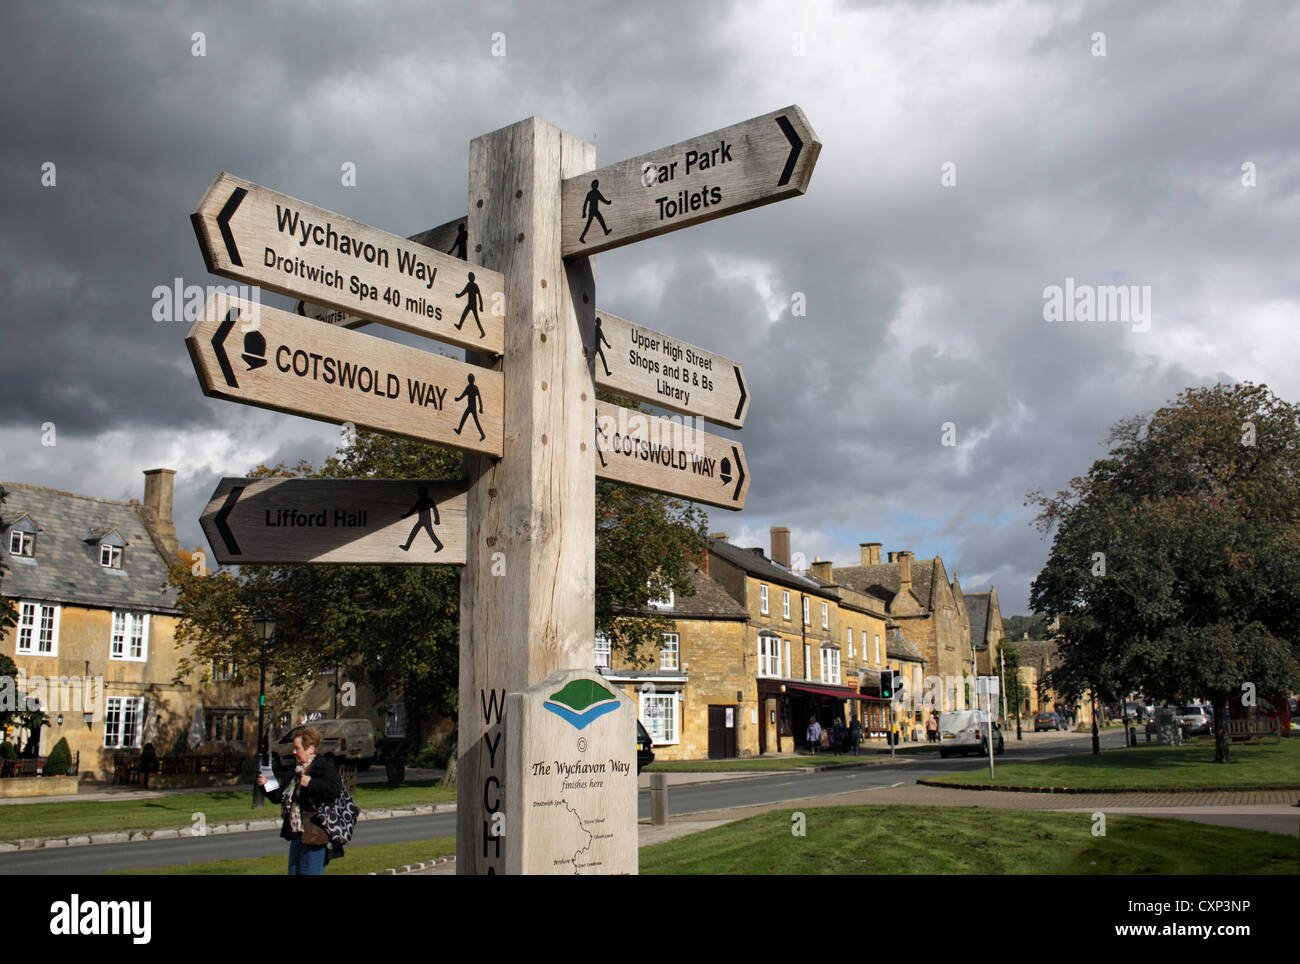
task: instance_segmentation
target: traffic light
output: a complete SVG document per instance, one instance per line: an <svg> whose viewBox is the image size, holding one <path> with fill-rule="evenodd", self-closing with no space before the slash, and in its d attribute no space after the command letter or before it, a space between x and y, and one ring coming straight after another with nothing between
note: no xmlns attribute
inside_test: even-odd
<svg viewBox="0 0 1300 964"><path fill-rule="evenodd" d="M892 670L882 670L880 676L880 698L892 700L894 695L894 675Z"/></svg>

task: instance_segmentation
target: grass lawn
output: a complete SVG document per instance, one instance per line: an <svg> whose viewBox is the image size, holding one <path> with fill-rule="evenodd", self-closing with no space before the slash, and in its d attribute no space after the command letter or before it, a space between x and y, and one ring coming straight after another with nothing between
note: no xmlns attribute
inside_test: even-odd
<svg viewBox="0 0 1300 964"><path fill-rule="evenodd" d="M330 862L325 875L361 875L445 856L454 856L456 851L455 837L439 837L393 844L351 847L346 847L344 859ZM173 865L161 867L110 872L125 875L286 875L288 858L288 843L284 842L284 853L275 856L228 860L206 863Z"/></svg>
<svg viewBox="0 0 1300 964"><path fill-rule="evenodd" d="M208 824L279 817L280 807L268 801L262 810L252 810L250 791L228 789L203 793L179 794L151 799L19 804L0 806L0 840L131 830L192 827L195 813L203 813ZM385 784L359 786L352 796L361 810L456 801L456 787L439 787L434 780L405 783L393 788Z"/></svg>
<svg viewBox="0 0 1300 964"><path fill-rule="evenodd" d="M1094 837L1092 815L1001 810L973 807L861 806L805 809L805 836L793 836L792 810L776 811L640 850L641 874L761 875L922 874L1295 874L1297 840L1264 832L1204 825L1177 820L1115 815L1106 817L1105 837Z"/></svg>
<svg viewBox="0 0 1300 964"><path fill-rule="evenodd" d="M1277 743L1233 744L1230 765L1215 764L1213 741L1175 747L1147 746L1107 749L1095 756L1089 752L1034 762L995 765L995 780L989 781L986 769L942 776L942 782L989 786L1062 787L1074 789L1133 787L1138 788L1165 788L1271 786L1300 786L1300 740L1284 739Z"/></svg>

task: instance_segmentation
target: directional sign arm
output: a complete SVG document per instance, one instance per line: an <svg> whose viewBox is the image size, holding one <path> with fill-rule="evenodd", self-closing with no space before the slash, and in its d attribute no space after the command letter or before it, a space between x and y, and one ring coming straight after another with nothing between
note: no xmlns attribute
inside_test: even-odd
<svg viewBox="0 0 1300 964"><path fill-rule="evenodd" d="M730 359L597 309L595 335L588 353L593 357L596 382L601 387L670 409L736 428L741 428L747 413L749 395L740 365Z"/></svg>
<svg viewBox="0 0 1300 964"><path fill-rule="evenodd" d="M732 510L743 509L750 482L742 445L681 423L597 401L595 439L597 455L596 472L598 477Z"/></svg>
<svg viewBox="0 0 1300 964"><path fill-rule="evenodd" d="M800 107L792 106L563 181L562 256L581 257L769 203L806 192L821 146Z"/></svg>
<svg viewBox="0 0 1300 964"><path fill-rule="evenodd" d="M191 219L209 271L284 294L305 303L330 309L340 317L357 316L490 355L500 355L503 345L504 277L498 272L468 263L464 256L466 234L459 231L460 218L449 238L442 227L426 234L433 247L389 233L228 174L220 174L212 183Z"/></svg>
<svg viewBox="0 0 1300 964"><path fill-rule="evenodd" d="M262 479L222 478L200 519L218 564L346 563L351 564L463 564L465 560L466 518L465 484L461 481L346 479Z"/></svg>
<svg viewBox="0 0 1300 964"><path fill-rule="evenodd" d="M361 333L324 325L291 313L245 301L219 291L211 294L203 316L188 333L186 343L204 394L300 416L339 423L350 422L358 427L500 458L503 448L503 377L499 372ZM236 323L241 317L258 322L239 345Z"/></svg>

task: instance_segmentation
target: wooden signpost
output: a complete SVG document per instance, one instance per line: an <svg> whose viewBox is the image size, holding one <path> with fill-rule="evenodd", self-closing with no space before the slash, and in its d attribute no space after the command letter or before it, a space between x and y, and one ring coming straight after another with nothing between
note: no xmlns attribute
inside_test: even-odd
<svg viewBox="0 0 1300 964"><path fill-rule="evenodd" d="M210 271L405 330L489 354L501 354L505 283L499 272L482 270L457 258L224 173L215 179L191 219Z"/></svg>
<svg viewBox="0 0 1300 964"><path fill-rule="evenodd" d="M676 419L663 418L596 401L596 476L603 478L733 510L743 509L750 481L748 469L740 443L710 434Z"/></svg>
<svg viewBox="0 0 1300 964"><path fill-rule="evenodd" d="M357 332L328 327L293 314L214 291L207 303L205 317L193 325L185 341L206 395L335 423L351 422L358 427L489 455L502 453L502 374Z"/></svg>
<svg viewBox="0 0 1300 964"><path fill-rule="evenodd" d="M749 392L739 363L679 340L598 310L595 321L593 356L596 382L601 387L632 396L672 410L701 417L734 428L742 427L749 405Z"/></svg>
<svg viewBox="0 0 1300 964"><path fill-rule="evenodd" d="M220 565L254 563L463 564L465 560L465 485L458 481L343 479L224 478L218 485L201 517L201 525Z"/></svg>
<svg viewBox="0 0 1300 964"><path fill-rule="evenodd" d="M799 107L792 106L564 180L563 187L563 222L561 247L564 258L585 256L804 193L821 146Z"/></svg>
<svg viewBox="0 0 1300 964"><path fill-rule="evenodd" d="M462 562L456 872L636 873L637 854L634 703L619 686L581 668L594 665L594 475L731 509L743 508L751 477L741 445L686 423L596 402L599 386L738 429L745 421L750 395L739 363L597 310L590 254L805 192L821 146L801 110L793 106L595 171L595 147L533 117L471 141L468 216L405 240L225 174L215 180L192 219L211 271L301 298L296 315L215 293L186 341L205 394L465 450L467 482L224 479L204 513L203 526L220 562ZM348 330L370 319L467 348L465 364Z"/></svg>

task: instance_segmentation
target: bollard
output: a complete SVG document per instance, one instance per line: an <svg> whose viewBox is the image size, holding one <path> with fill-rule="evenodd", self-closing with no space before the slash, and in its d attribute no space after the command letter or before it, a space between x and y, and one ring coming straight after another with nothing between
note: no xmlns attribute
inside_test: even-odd
<svg viewBox="0 0 1300 964"><path fill-rule="evenodd" d="M651 773L650 787L651 805L651 820L653 825L665 825L668 821L668 773Z"/></svg>
<svg viewBox="0 0 1300 964"><path fill-rule="evenodd" d="M1132 747L1137 747L1138 743L1136 726L1130 726L1128 729L1128 745Z"/></svg>

